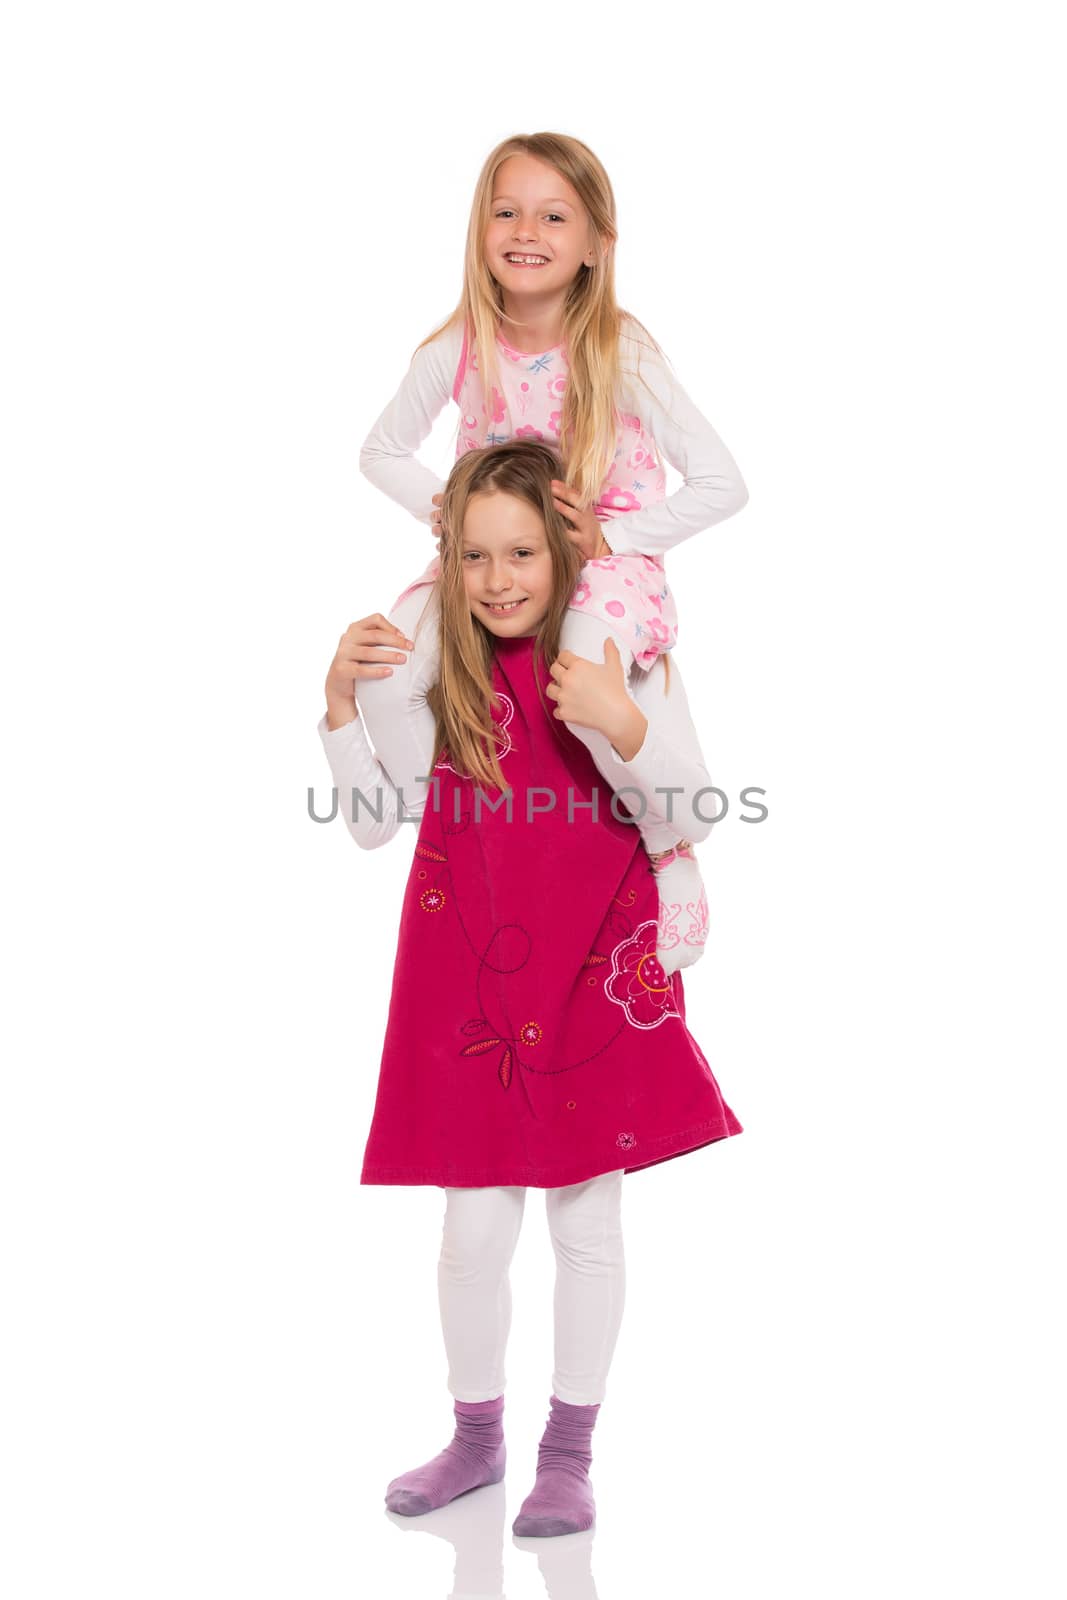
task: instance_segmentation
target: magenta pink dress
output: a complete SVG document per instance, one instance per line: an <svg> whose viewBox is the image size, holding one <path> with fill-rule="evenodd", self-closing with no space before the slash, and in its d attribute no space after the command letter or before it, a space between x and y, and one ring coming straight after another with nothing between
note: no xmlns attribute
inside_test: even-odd
<svg viewBox="0 0 1067 1600"><path fill-rule="evenodd" d="M618 1168L630 1173L742 1132L686 1022L681 975L665 976L656 956L658 889L636 825L610 813L612 795L584 746L537 696L533 637L497 640L493 674L501 769L512 796L510 821L502 793L488 788L479 803L473 781L455 773L443 751L428 793L405 895L376 1102L360 1179L363 1184L555 1187L574 1184ZM542 691L552 681L546 665L540 677Z"/></svg>

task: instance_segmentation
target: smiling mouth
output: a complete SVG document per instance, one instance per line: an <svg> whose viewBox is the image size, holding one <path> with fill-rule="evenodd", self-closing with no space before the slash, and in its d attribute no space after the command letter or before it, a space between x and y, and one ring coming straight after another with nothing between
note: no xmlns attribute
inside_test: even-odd
<svg viewBox="0 0 1067 1600"><path fill-rule="evenodd" d="M521 600L498 605L490 602L483 602L491 613L498 616L504 616L510 614L515 611L525 603L525 597Z"/></svg>
<svg viewBox="0 0 1067 1600"><path fill-rule="evenodd" d="M514 253L505 253L504 259L513 266L526 267L536 267L548 264L548 259L540 255Z"/></svg>

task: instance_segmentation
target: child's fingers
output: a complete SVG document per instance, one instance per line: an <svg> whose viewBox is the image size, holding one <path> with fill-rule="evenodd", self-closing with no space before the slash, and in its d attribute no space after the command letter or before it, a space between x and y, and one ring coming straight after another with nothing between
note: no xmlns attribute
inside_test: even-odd
<svg viewBox="0 0 1067 1600"><path fill-rule="evenodd" d="M369 636L373 634L382 634L387 638L407 648L413 648L413 642L394 624L390 622L378 612L351 625L347 633L372 643Z"/></svg>

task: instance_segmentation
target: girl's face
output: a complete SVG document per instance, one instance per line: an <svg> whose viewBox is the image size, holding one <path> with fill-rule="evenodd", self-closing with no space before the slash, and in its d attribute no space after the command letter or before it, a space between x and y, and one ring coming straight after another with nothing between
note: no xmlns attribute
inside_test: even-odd
<svg viewBox="0 0 1067 1600"><path fill-rule="evenodd" d="M523 153L506 159L497 171L484 247L487 267L505 291L515 296L563 291L572 283L583 263L591 265L596 257L589 215L571 184L552 167Z"/></svg>
<svg viewBox="0 0 1067 1600"><path fill-rule="evenodd" d="M552 562L542 518L529 502L502 491L487 491L473 495L466 504L460 556L467 598L473 615L480 619L489 631L500 638L533 635L548 611L552 596Z"/></svg>

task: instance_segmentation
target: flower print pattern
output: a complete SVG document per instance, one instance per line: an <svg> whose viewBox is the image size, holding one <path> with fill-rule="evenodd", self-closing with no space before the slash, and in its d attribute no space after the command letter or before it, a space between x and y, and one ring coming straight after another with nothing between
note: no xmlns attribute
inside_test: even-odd
<svg viewBox="0 0 1067 1600"><path fill-rule="evenodd" d="M644 922L627 938L622 940L611 953L611 971L605 980L604 993L610 1001L623 1009L627 1022L640 1029L653 1029L670 1017L679 1015L674 999L672 980L665 974L656 954L657 921L650 919Z"/></svg>
<svg viewBox="0 0 1067 1600"><path fill-rule="evenodd" d="M513 437L538 438L559 445L569 368L562 345L535 356L515 350L502 336L498 339L499 373L487 399L476 351L469 345L465 369L458 374L454 392L460 413L455 456L504 442ZM647 671L677 640L677 614L674 599L666 584L662 558L626 554L585 563L570 606L608 622L628 641L637 665ZM663 500L666 493L666 476L655 441L646 434L638 413L618 411L614 460L594 504L595 514L604 522ZM440 568L435 560L406 592L435 580Z"/></svg>
<svg viewBox="0 0 1067 1600"><path fill-rule="evenodd" d="M608 510L618 513L623 513L640 509L640 502L633 492L614 485L609 485L602 489L598 504L599 509Z"/></svg>

